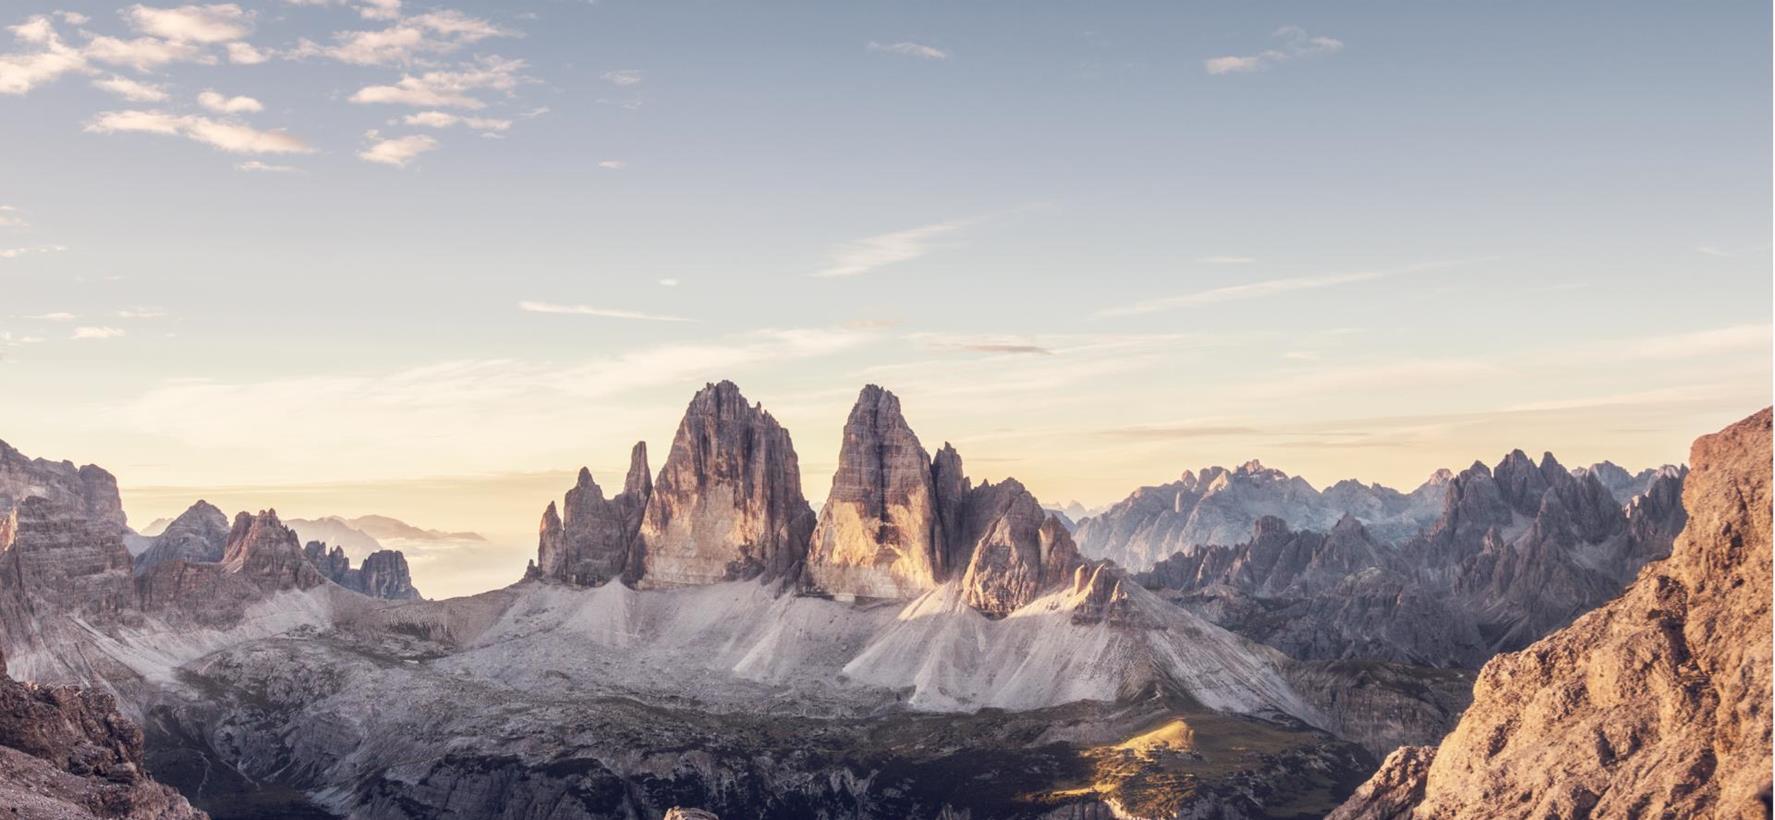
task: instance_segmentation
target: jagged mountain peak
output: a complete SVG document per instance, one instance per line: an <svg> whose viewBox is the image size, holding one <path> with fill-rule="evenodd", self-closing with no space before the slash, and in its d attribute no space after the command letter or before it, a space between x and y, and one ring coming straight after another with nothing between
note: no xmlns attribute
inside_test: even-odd
<svg viewBox="0 0 1775 820"><path fill-rule="evenodd" d="M1520 652L1496 656L1480 672L1472 704L1440 746L1401 748L1331 817L1344 820L1414 817L1767 817L1770 791L1771 410L1765 410L1695 442L1682 500L1691 517L1667 559L1651 565L1618 597Z"/></svg>

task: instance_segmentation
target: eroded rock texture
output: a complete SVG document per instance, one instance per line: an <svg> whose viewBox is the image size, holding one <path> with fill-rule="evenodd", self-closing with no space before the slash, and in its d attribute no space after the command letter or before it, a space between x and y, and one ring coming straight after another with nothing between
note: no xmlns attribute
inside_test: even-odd
<svg viewBox="0 0 1775 820"><path fill-rule="evenodd" d="M89 689L70 686L41 686L15 681L0 672L0 814L34 820L84 820L88 818L126 818L130 820L196 820L207 816L191 807L179 793L150 779L143 767L143 731L117 712L112 696Z"/></svg>
<svg viewBox="0 0 1775 820"><path fill-rule="evenodd" d="M1768 817L1771 797L1770 677L1771 673L1771 417L1768 409L1695 443L1682 499L1689 518L1668 559L1648 566L1620 597L1520 652L1497 656L1481 670L1470 709L1439 747L1402 749L1333 816L1343 818Z"/></svg>
<svg viewBox="0 0 1775 820"><path fill-rule="evenodd" d="M586 467L581 469L575 486L567 491L560 514L552 502L544 513L539 530L539 546L535 572L542 576L584 586L595 586L618 578L639 576L637 544L642 518L652 491L645 442L635 444L623 491L608 500Z"/></svg>
<svg viewBox="0 0 1775 820"><path fill-rule="evenodd" d="M877 598L909 598L933 588L945 579L943 527L931 460L903 416L898 398L876 385L865 386L845 424L837 471L813 535L806 569L808 582L815 588Z"/></svg>
<svg viewBox="0 0 1775 820"><path fill-rule="evenodd" d="M1573 474L1546 453L1538 463L1515 450L1494 469L1478 463L1442 483L1442 512L1422 533L1396 545L1380 542L1350 513L1326 532L1291 529L1281 517L1259 518L1246 542L1231 546L1201 546L1170 556L1139 576L1141 582L1211 620L1304 660L1366 659L1440 667L1476 667L1497 652L1519 649L1614 596L1646 562L1664 556L1684 520L1678 470L1653 475L1644 492L1622 507L1592 471Z"/></svg>
<svg viewBox="0 0 1775 820"><path fill-rule="evenodd" d="M743 578L781 578L799 570L816 518L802 493L798 461L788 432L760 405L749 404L731 381L707 386L692 398L646 506L640 529L640 583L645 586L704 584Z"/></svg>
<svg viewBox="0 0 1775 820"><path fill-rule="evenodd" d="M1216 466L1184 473L1177 482L1141 488L1103 512L1080 521L1074 533L1083 553L1094 558L1108 558L1131 570L1143 570L1173 554L1208 545L1231 545L1243 542L1259 519L1275 517L1292 529L1329 530L1341 517L1354 516L1385 542L1407 537L1435 518L1448 476L1443 470L1410 493L1347 479L1320 492L1301 479L1252 461L1231 469Z"/></svg>
<svg viewBox="0 0 1775 820"><path fill-rule="evenodd" d="M4 519L28 497L38 497L78 512L88 518L111 526L122 532L127 526L115 478L107 471L94 465L76 466L71 462L29 458L0 440L0 519Z"/></svg>
<svg viewBox="0 0 1775 820"><path fill-rule="evenodd" d="M309 541L304 547L305 556L326 578L342 587L371 597L396 600L417 600L422 597L412 583L409 567L403 553L397 550L378 550L367 555L359 567L354 567L342 548L335 546L329 550L325 544L317 541Z"/></svg>
<svg viewBox="0 0 1775 820"><path fill-rule="evenodd" d="M165 561L178 560L196 563L220 562L223 558L231 528L227 516L218 508L200 499L166 527L160 535L153 537L150 546L133 560L135 571L139 573Z"/></svg>
<svg viewBox="0 0 1775 820"><path fill-rule="evenodd" d="M309 560L295 532L282 524L274 510L266 510L254 515L243 512L236 516L225 547L222 565L227 572L247 578L265 589L306 589L324 583L326 578Z"/></svg>

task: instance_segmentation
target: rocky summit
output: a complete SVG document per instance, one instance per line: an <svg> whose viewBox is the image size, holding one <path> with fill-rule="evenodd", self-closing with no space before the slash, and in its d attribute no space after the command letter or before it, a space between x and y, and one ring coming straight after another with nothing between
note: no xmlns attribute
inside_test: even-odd
<svg viewBox="0 0 1775 820"><path fill-rule="evenodd" d="M545 511L539 530L538 556L532 571L536 575L590 587L626 576L636 579L641 571L638 543L641 521L652 492L645 442L639 442L633 447L630 466L622 492L607 500L588 469L581 468L575 486L567 491L561 513L552 502Z"/></svg>
<svg viewBox="0 0 1775 820"><path fill-rule="evenodd" d="M799 466L790 435L762 406L748 403L735 384L725 381L707 386L692 398L649 496L639 530L640 583L649 586L672 586L754 578L777 579L798 571L816 519L803 495Z"/></svg>
<svg viewBox="0 0 1775 820"><path fill-rule="evenodd" d="M41 498L80 513L89 520L103 523L123 532L127 524L115 478L107 471L95 465L76 466L68 461L57 462L27 457L4 441L0 441L0 532L8 526L4 523L27 498Z"/></svg>
<svg viewBox="0 0 1775 820"><path fill-rule="evenodd" d="M935 457L928 455L902 413L898 397L877 385L864 387L846 422L831 493L816 519L800 493L797 457L788 433L758 406L749 404L730 381L707 387L693 398L658 480L648 478L645 443L635 445L623 492L607 500L589 470L583 469L559 508L551 502L542 515L537 557L525 576L593 587L618 579L639 589L695 585L742 579L780 580L797 590L846 599L911 600L954 581L971 607L992 617L1004 616L1049 590L1070 583L1083 562L1066 527L1016 480L974 486L965 474L959 454L947 444Z"/></svg>
<svg viewBox="0 0 1775 820"><path fill-rule="evenodd" d="M140 573L162 562L176 560L194 563L219 562L223 560L231 530L229 519L223 511L203 500L199 500L165 527L160 534L152 537L146 549L134 558L135 570Z"/></svg>
<svg viewBox="0 0 1775 820"><path fill-rule="evenodd" d="M1686 518L1680 499L1683 471L1659 471L1640 494L1620 504L1593 471L1568 471L1549 453L1536 462L1517 449L1492 468L1479 462L1440 484L1441 513L1418 534L1393 544L1377 540L1352 512L1326 531L1293 529L1281 517L1260 517L1246 541L1230 546L1207 545L1174 554L1138 576L1143 583L1209 619L1303 660L1375 659L1426 666L1475 668L1497 652L1519 649L1619 593L1641 566L1666 554Z"/></svg>
<svg viewBox="0 0 1775 820"><path fill-rule="evenodd" d="M339 586L376 598L399 600L414 600L422 597L413 584L405 556L401 552L393 550L378 550L367 555L359 567L354 567L342 548L335 546L329 550L326 544L311 540L303 548L305 557L326 578Z"/></svg>
<svg viewBox="0 0 1775 820"><path fill-rule="evenodd" d="M1689 519L1668 558L1648 566L1621 596L1523 650L1493 658L1478 677L1472 705L1440 746L1400 748L1333 818L1548 817L1679 817L1764 818L1771 810L1771 417L1768 409L1695 443L1683 496Z"/></svg>
<svg viewBox="0 0 1775 820"><path fill-rule="evenodd" d="M947 578L945 534L940 515L943 504L934 481L932 461L903 416L897 396L871 384L863 389L845 424L837 472L813 533L806 566L807 582L817 588L870 597L904 599L926 592Z"/></svg>

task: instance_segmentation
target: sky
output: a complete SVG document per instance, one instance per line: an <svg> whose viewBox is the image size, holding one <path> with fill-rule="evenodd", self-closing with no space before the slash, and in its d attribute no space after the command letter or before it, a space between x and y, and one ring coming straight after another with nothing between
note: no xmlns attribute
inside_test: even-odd
<svg viewBox="0 0 1775 820"><path fill-rule="evenodd" d="M1193 468L1258 459L1322 486L1347 477L1411 488L1435 469L1547 449L1572 466L1607 459L1634 468L1684 460L1691 440L1768 404L1771 390L1770 6L1767 2L1369 3L792 2L289 0L193 5L13 1L0 15L0 222L0 437L31 455L101 464L118 475L132 522L175 514L201 495L231 510L275 506L287 516L377 513L495 536L502 574L533 551L536 518L586 464L607 488L619 484L633 441L649 441L657 470L687 400L705 382L730 378L792 431L810 499L825 497L848 407L866 382L895 390L928 450L953 441L976 479L1016 476L1047 502L1107 503Z"/></svg>

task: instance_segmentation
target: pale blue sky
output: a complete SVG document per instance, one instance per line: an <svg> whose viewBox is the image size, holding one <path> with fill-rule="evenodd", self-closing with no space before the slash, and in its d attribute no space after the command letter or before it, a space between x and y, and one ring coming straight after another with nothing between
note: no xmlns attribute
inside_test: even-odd
<svg viewBox="0 0 1775 820"><path fill-rule="evenodd" d="M662 456L685 399L705 381L729 376L791 426L812 498L824 496L848 403L866 380L897 390L929 447L953 439L978 476L1020 476L1046 499L1105 502L1189 468L1256 457L1322 484L1347 476L1402 484L1518 446L1580 463L1608 457L1633 467L1682 459L1692 437L1766 404L1771 384L1769 3L1037 3L412 2L385 10L350 0L187 6L9 2L0 76L0 230L0 436L32 454L99 462L118 472L137 520L176 511L193 491L319 513L402 513L432 527L528 530L543 503L525 477L591 466L608 485L637 437ZM457 492L411 479L493 475Z"/></svg>

